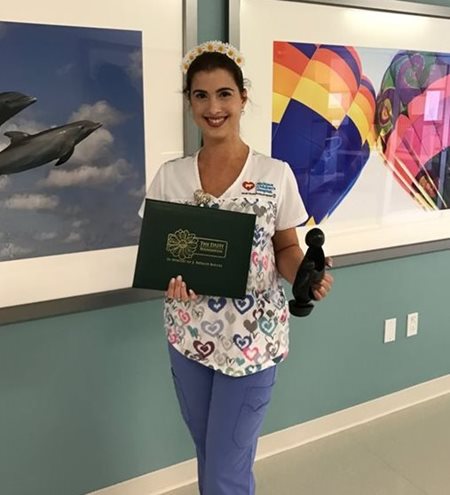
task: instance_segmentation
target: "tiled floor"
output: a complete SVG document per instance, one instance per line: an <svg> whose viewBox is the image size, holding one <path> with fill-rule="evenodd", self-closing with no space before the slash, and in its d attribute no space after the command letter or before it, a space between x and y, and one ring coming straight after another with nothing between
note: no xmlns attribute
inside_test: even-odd
<svg viewBox="0 0 450 495"><path fill-rule="evenodd" d="M257 495L450 495L450 394L418 405L275 456L259 461L256 465ZM195 485L169 492L166 495L199 495Z"/></svg>

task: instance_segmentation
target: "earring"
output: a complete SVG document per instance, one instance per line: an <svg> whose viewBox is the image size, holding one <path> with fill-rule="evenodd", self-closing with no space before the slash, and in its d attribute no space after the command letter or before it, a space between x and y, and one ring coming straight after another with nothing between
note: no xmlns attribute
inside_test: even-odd
<svg viewBox="0 0 450 495"><path fill-rule="evenodd" d="M241 109L241 115L244 115L245 113L245 109L243 109L245 108Z"/></svg>

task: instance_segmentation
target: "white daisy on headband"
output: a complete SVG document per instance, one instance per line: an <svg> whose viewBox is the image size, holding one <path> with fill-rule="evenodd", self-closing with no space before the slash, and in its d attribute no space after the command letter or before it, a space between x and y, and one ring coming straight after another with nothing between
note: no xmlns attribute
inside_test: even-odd
<svg viewBox="0 0 450 495"><path fill-rule="evenodd" d="M191 49L184 57L182 63L182 70L185 75L193 61L200 55L207 52L213 53L214 52L224 54L236 63L241 68L244 63L244 59L240 52L233 46L231 44L216 40L212 40L203 43Z"/></svg>

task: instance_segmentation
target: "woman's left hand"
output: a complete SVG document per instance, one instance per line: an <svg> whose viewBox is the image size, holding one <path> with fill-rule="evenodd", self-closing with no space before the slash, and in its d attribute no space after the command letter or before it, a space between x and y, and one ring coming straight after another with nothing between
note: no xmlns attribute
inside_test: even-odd
<svg viewBox="0 0 450 495"><path fill-rule="evenodd" d="M334 279L331 274L325 272L324 277L317 284L312 286L312 292L314 296L315 300L319 301L326 297L331 289L334 281ZM332 260L329 256L325 259L326 269L332 268Z"/></svg>

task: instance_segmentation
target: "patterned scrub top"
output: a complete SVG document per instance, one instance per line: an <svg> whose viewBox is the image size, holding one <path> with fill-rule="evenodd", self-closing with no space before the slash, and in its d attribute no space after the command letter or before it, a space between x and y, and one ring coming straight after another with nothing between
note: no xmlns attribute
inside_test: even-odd
<svg viewBox="0 0 450 495"><path fill-rule="evenodd" d="M185 302L166 299L164 307L165 328L169 342L184 356L230 376L241 376L260 371L280 362L287 356L289 344L288 321L289 315L288 304L275 263L272 238L276 231L295 227L307 219L307 213L300 197L294 175L288 164L250 150L240 175L222 196L213 199L214 206L222 209L256 214L256 220L246 294L243 299L237 299L199 295L197 300ZM197 155L177 159L163 164L158 171L147 193L148 198L194 205L194 191L201 189Z"/></svg>

